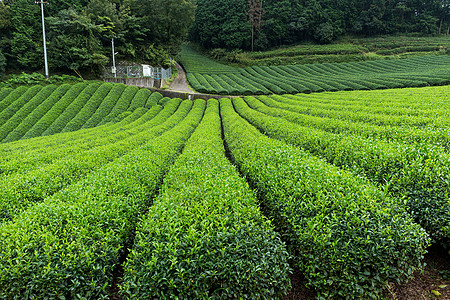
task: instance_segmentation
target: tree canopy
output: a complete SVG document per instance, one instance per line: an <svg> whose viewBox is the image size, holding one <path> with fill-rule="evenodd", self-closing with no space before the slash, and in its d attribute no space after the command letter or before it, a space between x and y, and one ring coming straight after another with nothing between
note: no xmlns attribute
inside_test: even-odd
<svg viewBox="0 0 450 300"><path fill-rule="evenodd" d="M116 50L122 57L135 60L145 60L155 65L163 65L168 62L170 57L176 54L182 42L186 37L189 29L193 22L196 7L195 0L50 0L44 5L49 65L51 69L64 71L70 69L98 72L103 66L109 62L111 55L111 38L115 39ZM0 73L6 61L8 68L34 70L42 68L43 64L43 53L42 30L40 6L32 0L0 0Z"/></svg>
<svg viewBox="0 0 450 300"><path fill-rule="evenodd" d="M383 34L414 33L429 35L433 34L446 33L450 25L450 0L263 0L263 17L262 28L256 36L255 47L261 50L271 46L294 43L304 40L313 40L320 43L329 43L344 34L352 34L370 36ZM246 14L250 8L247 0L197 0L198 8L196 12L196 20L192 30L191 37L207 48L238 48L249 49L251 42L251 28Z"/></svg>

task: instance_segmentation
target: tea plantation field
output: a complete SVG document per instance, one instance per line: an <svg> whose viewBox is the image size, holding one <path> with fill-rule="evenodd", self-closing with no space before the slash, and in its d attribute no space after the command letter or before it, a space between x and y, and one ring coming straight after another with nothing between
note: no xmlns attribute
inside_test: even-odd
<svg viewBox="0 0 450 300"><path fill-rule="evenodd" d="M390 282L402 282L424 267L424 255L431 244L450 247L450 134L450 86L258 96L189 101L165 98L148 90L107 83L82 83L73 85L20 87L0 91L0 299L165 299L277 299L290 291L292 269L299 270L320 299L379 299Z"/></svg>
<svg viewBox="0 0 450 300"><path fill-rule="evenodd" d="M330 91L366 90L443 85L450 83L450 55L431 55L412 57L404 59L382 60L345 63L334 63L295 65L265 66L252 66L244 68L237 68L220 64L199 54L192 47L184 46L180 60L187 72L187 78L190 84L197 92L224 95L254 95L306 93Z"/></svg>

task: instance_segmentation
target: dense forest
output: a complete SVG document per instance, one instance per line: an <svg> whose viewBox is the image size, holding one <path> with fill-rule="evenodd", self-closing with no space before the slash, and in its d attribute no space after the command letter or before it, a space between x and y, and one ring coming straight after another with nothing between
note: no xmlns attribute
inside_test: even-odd
<svg viewBox="0 0 450 300"><path fill-rule="evenodd" d="M82 70L94 73L100 71L103 66L108 63L111 53L111 39L115 39L116 50L120 56L130 59L150 61L161 65L167 62L170 56L176 54L181 43L187 35L188 31L193 21L195 9L195 0L153 0L149 1L133 0L48 0L44 6L47 39L48 57L50 68L54 70ZM0 0L0 74L5 65L10 69L32 70L42 68L43 64L43 55L42 30L40 6L33 0Z"/></svg>
<svg viewBox="0 0 450 300"><path fill-rule="evenodd" d="M250 49L252 41L252 30L253 32L255 49L262 50L269 47L309 40L321 43L329 43L345 34L371 36L383 34L414 33L425 35L447 34L450 26L450 0L247 0L197 0L196 20L190 37L206 48L232 48Z"/></svg>
<svg viewBox="0 0 450 300"><path fill-rule="evenodd" d="M275 46L300 42L305 40L328 44L345 34L368 36L403 33L426 35L448 34L450 23L450 0L222 0L49 0L44 6L49 62L52 71L79 70L97 74L111 60L111 40L115 39L116 50L121 58L136 60L144 60L157 65L165 65L178 51L190 31L190 39L207 48L248 49L262 50ZM0 75L6 70L37 70L43 67L43 55L42 30L40 6L34 0L0 0Z"/></svg>

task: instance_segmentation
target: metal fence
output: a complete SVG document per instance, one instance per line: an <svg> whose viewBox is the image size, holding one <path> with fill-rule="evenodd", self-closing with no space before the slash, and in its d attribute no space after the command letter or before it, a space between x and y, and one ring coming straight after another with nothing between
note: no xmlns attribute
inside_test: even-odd
<svg viewBox="0 0 450 300"><path fill-rule="evenodd" d="M168 79L172 77L172 68L166 69L159 67L153 67L146 65L135 65L133 66L120 66L116 67L114 75L114 67L109 67L105 68L104 77L107 78L143 78L148 77L156 79Z"/></svg>

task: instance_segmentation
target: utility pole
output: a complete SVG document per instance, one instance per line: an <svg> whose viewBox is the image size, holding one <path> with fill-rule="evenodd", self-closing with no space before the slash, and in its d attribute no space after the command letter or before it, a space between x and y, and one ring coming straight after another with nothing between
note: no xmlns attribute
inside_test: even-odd
<svg viewBox="0 0 450 300"><path fill-rule="evenodd" d="M118 77L117 76L115 61L115 53L114 42L114 38L112 38L112 52L113 62L112 73L114 74L114 78Z"/></svg>
<svg viewBox="0 0 450 300"><path fill-rule="evenodd" d="M45 2L41 0L42 1L37 1L34 3L39 4L40 4L41 8L42 23L43 33L43 41L44 53L45 71L45 75L47 79L49 79L49 75L48 64L47 56L46 39L45 31L44 12L44 4L47 4L47 2Z"/></svg>

